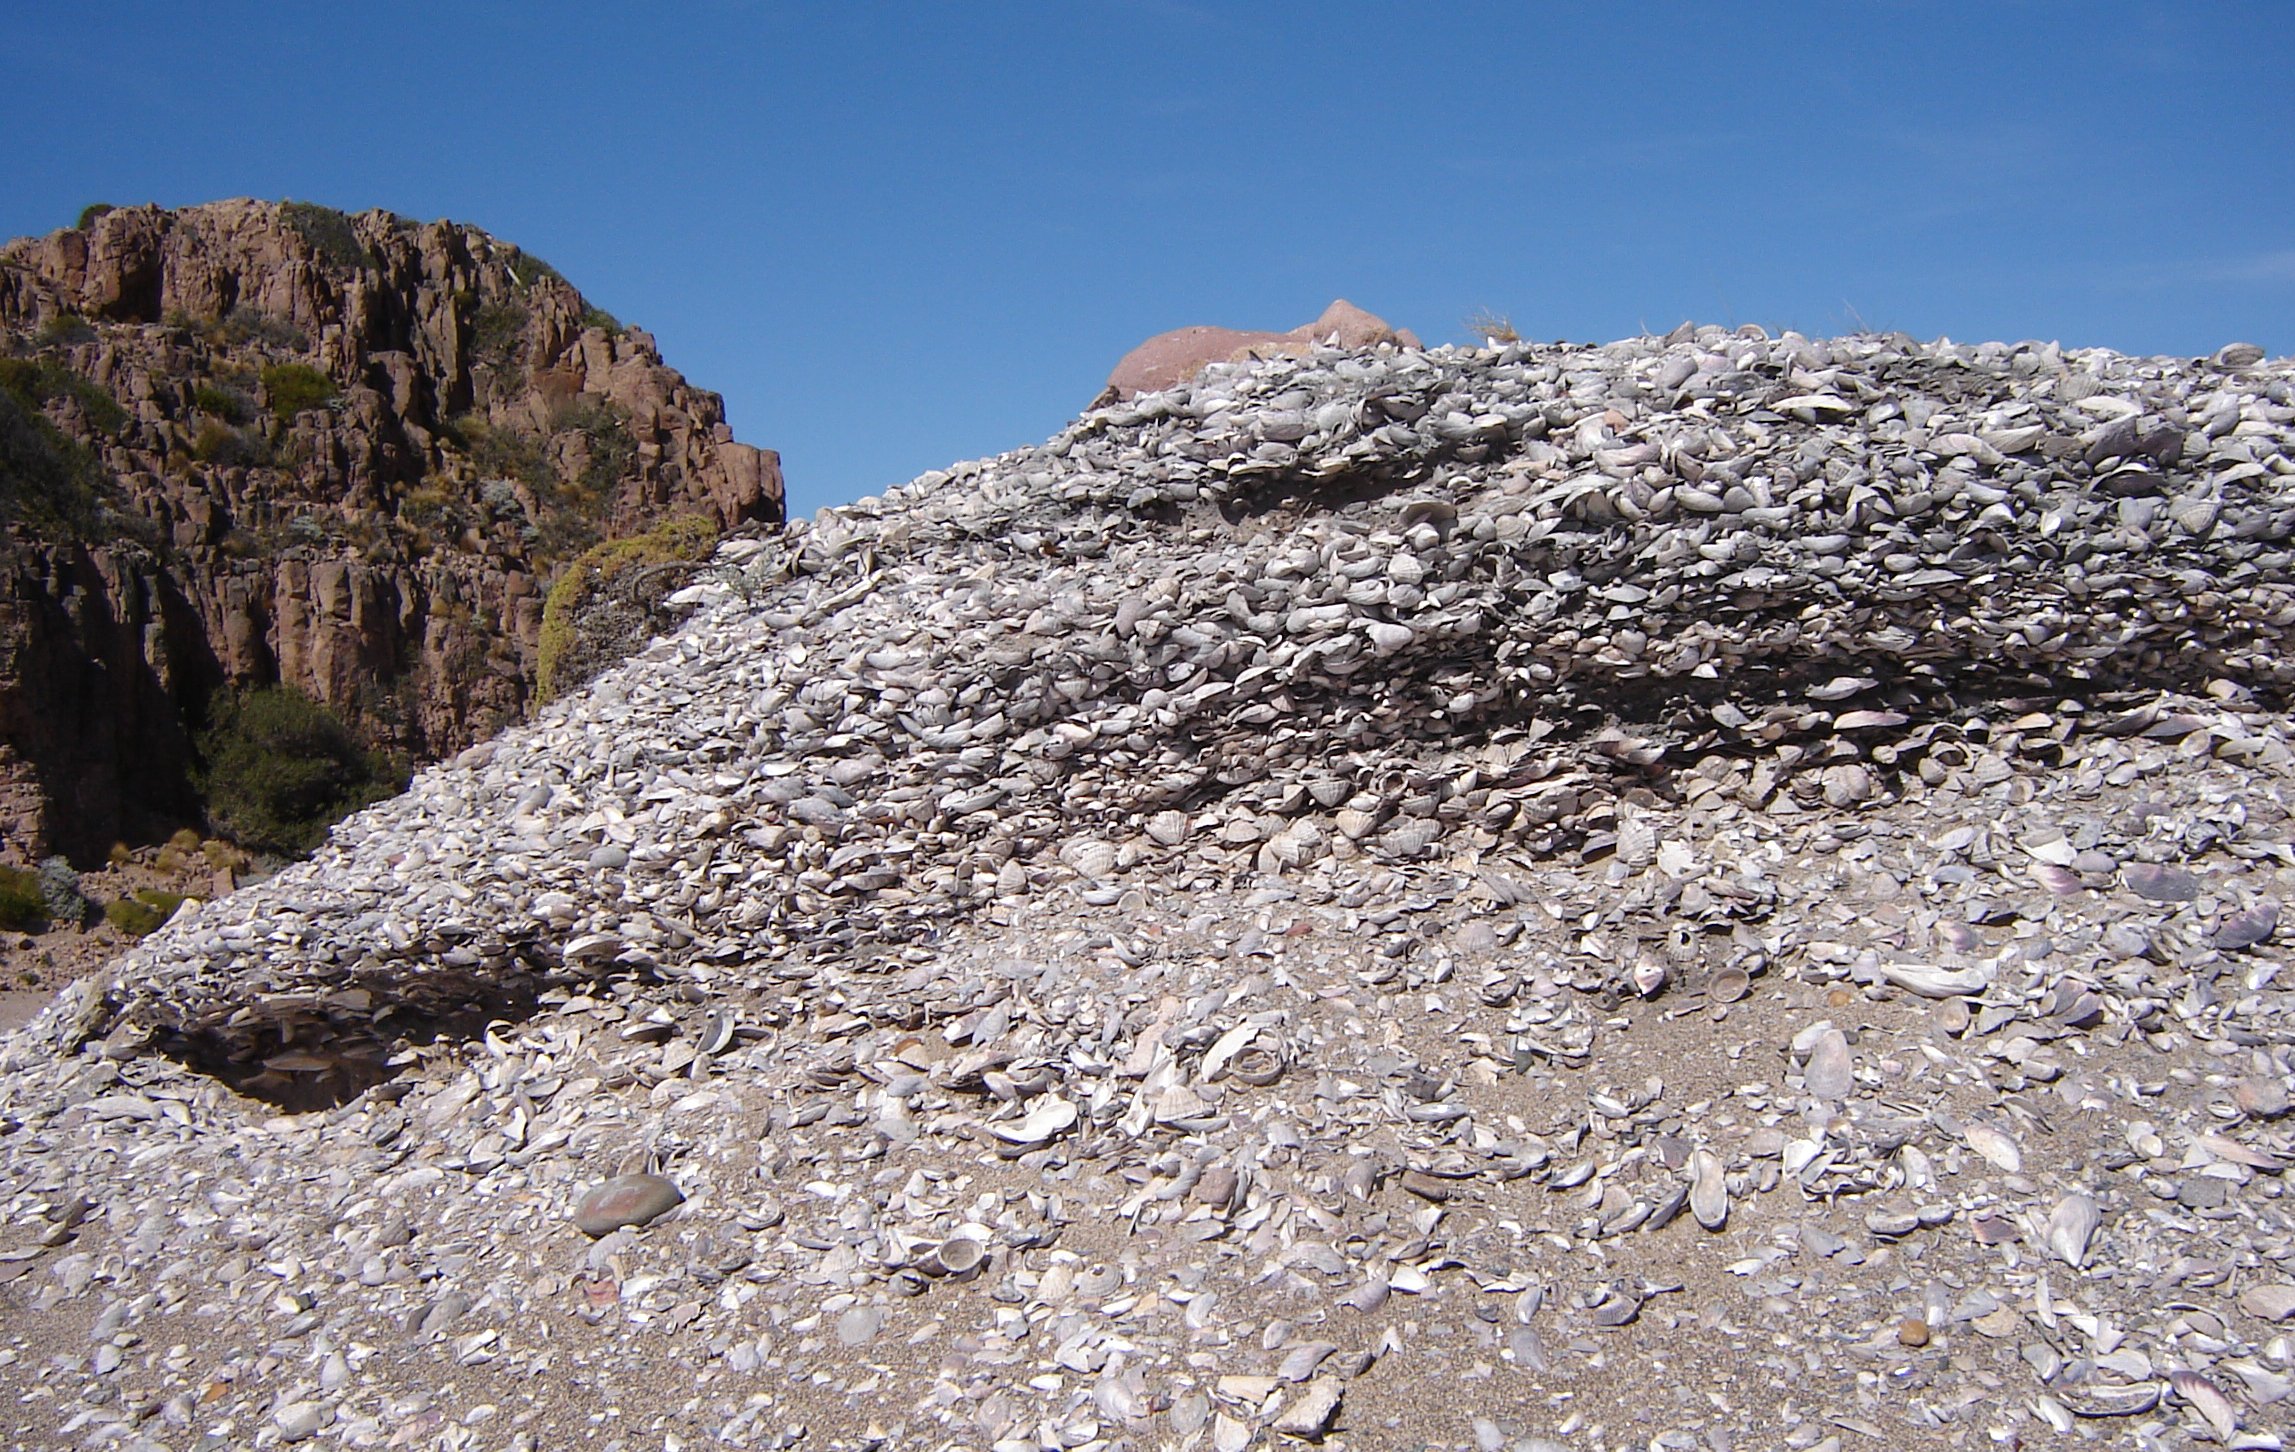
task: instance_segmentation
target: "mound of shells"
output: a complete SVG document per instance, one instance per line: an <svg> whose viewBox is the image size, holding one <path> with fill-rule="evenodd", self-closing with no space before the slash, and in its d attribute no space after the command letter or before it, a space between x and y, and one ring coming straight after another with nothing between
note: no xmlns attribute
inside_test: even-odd
<svg viewBox="0 0 2295 1452"><path fill-rule="evenodd" d="M1688 329L1606 346L1337 353L1230 368L1083 417L1046 445L958 468L720 553L685 627L584 691L346 823L316 860L179 918L0 1048L0 1291L25 1329L0 1351L20 1436L158 1445L1101 1448L1979 1446L2058 1435L2274 1448L2289 1405L2295 1242L2283 1192L2295 1067L2277 926L2295 861L2285 695L2295 617L2295 371L2238 344L2207 360Z"/></svg>
<svg viewBox="0 0 2295 1452"><path fill-rule="evenodd" d="M308 1060L395 1038L393 1021L499 1011L524 981L568 972L677 971L704 986L759 962L908 943L1061 867L1098 880L1144 854L1185 853L1201 865L1280 872L1335 852L1408 862L1440 852L1559 851L1594 831L1579 815L1608 767L1834 726L1878 740L1973 696L2235 681L2274 693L2295 675L2295 510L2286 372L2094 354L1872 338L1771 341L1708 329L1596 348L1345 355L1210 371L1194 385L1089 414L1044 446L924 479L729 553L700 619L585 697L423 776L408 794L349 823L321 858L223 910L189 915L128 959L118 975L127 1018L191 1052L292 1078ZM1802 761L1838 806L1870 793L1873 773L1856 761ZM1617 721L1662 727L1657 740L1623 739Z"/></svg>

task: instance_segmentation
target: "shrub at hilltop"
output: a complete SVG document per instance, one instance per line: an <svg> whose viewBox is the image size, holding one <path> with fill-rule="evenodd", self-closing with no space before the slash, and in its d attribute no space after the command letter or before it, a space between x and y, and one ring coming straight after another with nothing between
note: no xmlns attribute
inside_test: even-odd
<svg viewBox="0 0 2295 1452"><path fill-rule="evenodd" d="M316 204L290 200L280 205L281 220L327 261L346 268L361 268L369 265L372 260L348 216L337 209Z"/></svg>
<svg viewBox="0 0 2295 1452"><path fill-rule="evenodd" d="M248 848L300 855L319 845L330 826L348 813L402 791L407 774L402 765L364 747L341 721L320 704L290 687L271 687L219 698L197 743L202 764L199 779L209 817L218 830Z"/></svg>

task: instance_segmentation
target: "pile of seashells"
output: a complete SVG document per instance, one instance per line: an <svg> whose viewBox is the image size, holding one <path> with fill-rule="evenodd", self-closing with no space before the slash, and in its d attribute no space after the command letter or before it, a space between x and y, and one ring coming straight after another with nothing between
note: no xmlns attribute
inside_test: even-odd
<svg viewBox="0 0 2295 1452"><path fill-rule="evenodd" d="M1606 346L1340 353L1208 369L1189 385L1087 413L1045 445L947 471L720 553L683 628L573 697L344 824L318 859L180 917L0 1049L0 1368L20 1436L187 1448L332 1437L348 1446L1329 1447L1979 1446L2060 1433L2276 1449L2294 1385L2289 1000L2275 928L2295 856L2285 689L2295 677L2295 371L2239 344L2205 360L1688 328Z"/></svg>

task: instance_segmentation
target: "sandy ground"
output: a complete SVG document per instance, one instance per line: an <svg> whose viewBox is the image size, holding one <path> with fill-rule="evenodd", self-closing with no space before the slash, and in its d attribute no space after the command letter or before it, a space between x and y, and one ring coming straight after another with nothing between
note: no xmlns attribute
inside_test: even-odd
<svg viewBox="0 0 2295 1452"><path fill-rule="evenodd" d="M51 997L50 993L24 990L0 990L0 1033L12 1031L31 1019Z"/></svg>

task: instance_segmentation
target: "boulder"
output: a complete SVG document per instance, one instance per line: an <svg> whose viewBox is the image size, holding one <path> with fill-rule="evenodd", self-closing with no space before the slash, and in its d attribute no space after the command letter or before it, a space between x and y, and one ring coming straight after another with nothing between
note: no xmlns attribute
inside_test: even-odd
<svg viewBox="0 0 2295 1452"><path fill-rule="evenodd" d="M1245 331L1197 324L1154 336L1131 351L1117 364L1095 406L1169 388L1190 378L1208 364L1304 355L1323 345L1357 350L1384 343L1410 348L1422 346L1411 331L1394 329L1380 318L1342 299L1333 301L1315 321L1286 332Z"/></svg>

